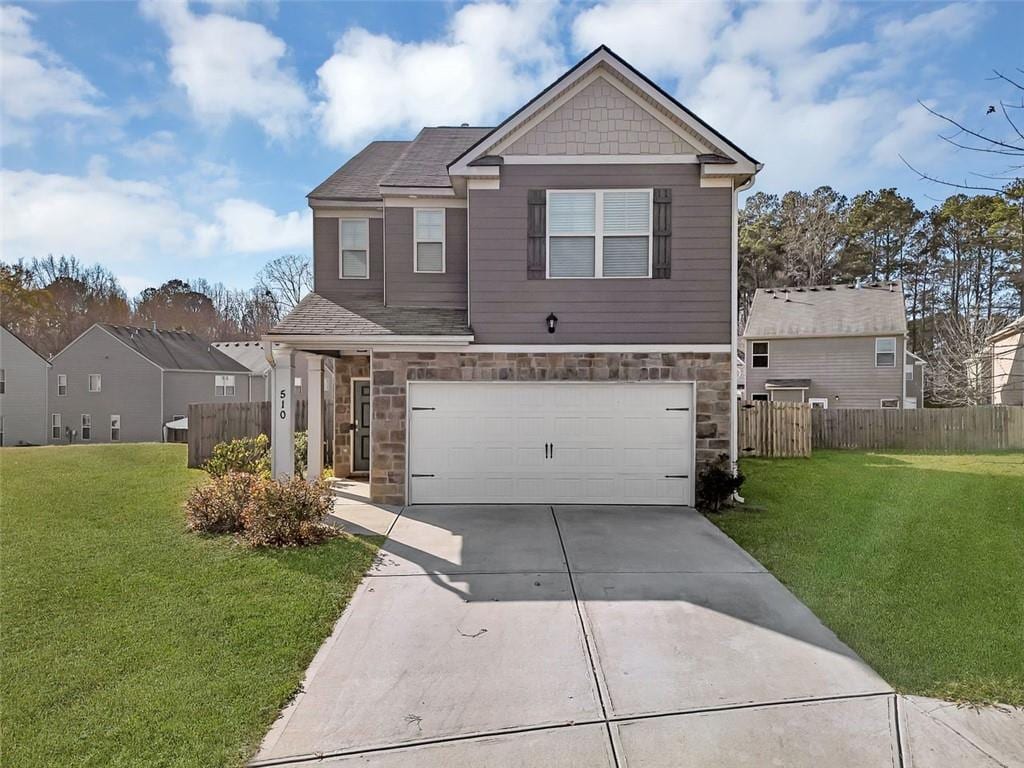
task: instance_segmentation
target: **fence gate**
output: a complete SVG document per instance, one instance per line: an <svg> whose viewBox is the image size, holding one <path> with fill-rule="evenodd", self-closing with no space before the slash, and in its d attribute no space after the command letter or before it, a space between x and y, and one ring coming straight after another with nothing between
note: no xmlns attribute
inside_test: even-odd
<svg viewBox="0 0 1024 768"><path fill-rule="evenodd" d="M741 403L738 412L739 456L790 457L810 457L812 448L811 435L811 404L757 401Z"/></svg>
<svg viewBox="0 0 1024 768"><path fill-rule="evenodd" d="M206 403L193 403L188 406L188 468L199 468L209 459L215 446L220 443L246 437L254 437L260 434L270 435L271 415L270 402L256 402ZM307 429L307 400L295 400L295 432Z"/></svg>

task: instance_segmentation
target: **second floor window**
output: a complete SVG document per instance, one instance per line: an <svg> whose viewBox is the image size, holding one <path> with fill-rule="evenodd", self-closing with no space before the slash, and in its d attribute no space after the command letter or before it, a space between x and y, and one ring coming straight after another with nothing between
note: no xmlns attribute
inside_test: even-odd
<svg viewBox="0 0 1024 768"><path fill-rule="evenodd" d="M68 391L67 378L67 374L58 374L57 379L57 396L66 396Z"/></svg>
<svg viewBox="0 0 1024 768"><path fill-rule="evenodd" d="M549 191L547 208L548 256L548 278L569 278L651 277L652 189L637 190Z"/></svg>
<svg viewBox="0 0 1024 768"><path fill-rule="evenodd" d="M89 374L88 383L88 392L101 392L101 374Z"/></svg>
<svg viewBox="0 0 1024 768"><path fill-rule="evenodd" d="M896 338L877 338L875 341L875 366L894 368L896 365Z"/></svg>
<svg viewBox="0 0 1024 768"><path fill-rule="evenodd" d="M339 231L341 248L340 259L340 278L345 279L365 279L369 277L368 251L368 239L369 219L339 219Z"/></svg>
<svg viewBox="0 0 1024 768"><path fill-rule="evenodd" d="M215 396L235 396L235 376L231 375L217 375L215 378Z"/></svg>
<svg viewBox="0 0 1024 768"><path fill-rule="evenodd" d="M414 271L420 273L445 273L445 209L422 209L416 208L414 212L414 256L415 262Z"/></svg>
<svg viewBox="0 0 1024 768"><path fill-rule="evenodd" d="M751 347L751 368L769 368L769 342L752 342Z"/></svg>

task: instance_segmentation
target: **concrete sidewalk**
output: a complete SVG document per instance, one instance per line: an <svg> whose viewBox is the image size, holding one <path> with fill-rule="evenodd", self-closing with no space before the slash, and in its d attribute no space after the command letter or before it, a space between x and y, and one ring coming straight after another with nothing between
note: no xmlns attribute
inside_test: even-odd
<svg viewBox="0 0 1024 768"><path fill-rule="evenodd" d="M936 716L897 698L886 684L753 558L692 509L661 507L438 506L405 508L399 516L378 508L345 507L338 514L388 538L378 560L309 669L304 689L269 732L254 764L417 766L796 766L938 766L910 750L927 742ZM961 765L1012 765L1003 757Z"/></svg>

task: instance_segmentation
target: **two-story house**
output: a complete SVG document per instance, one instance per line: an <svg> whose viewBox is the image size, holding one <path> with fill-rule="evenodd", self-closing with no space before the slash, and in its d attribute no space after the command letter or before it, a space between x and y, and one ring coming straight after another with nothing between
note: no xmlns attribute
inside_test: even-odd
<svg viewBox="0 0 1024 768"><path fill-rule="evenodd" d="M991 402L995 405L1024 405L1024 317L1020 317L987 338L991 387Z"/></svg>
<svg viewBox="0 0 1024 768"><path fill-rule="evenodd" d="M253 384L247 368L190 333L96 323L52 358L48 388L49 418L47 424L47 441L51 443L80 442L89 443L163 441L168 437L167 431L187 417L187 405L194 402L241 402L262 398L262 380L256 376ZM258 397L251 397L252 386L259 388Z"/></svg>
<svg viewBox="0 0 1024 768"><path fill-rule="evenodd" d="M898 281L883 283L836 285L756 290L744 334L745 396L748 400L803 402L823 408L914 408L922 404L924 361L906 349L907 326L902 285Z"/></svg>
<svg viewBox="0 0 1024 768"><path fill-rule="evenodd" d="M47 380L50 363L26 342L5 326L0 326L0 446L25 445L41 445L46 443Z"/></svg>
<svg viewBox="0 0 1024 768"><path fill-rule="evenodd" d="M315 288L265 339L275 342L275 473L290 471L291 387L294 351L335 357L337 427L336 474L368 473L372 499L386 503L517 502L692 504L697 467L723 453L734 456L737 193L750 186L761 165L607 48L601 46L496 127L426 127L411 141L374 141L312 191ZM319 415L310 410L310 434Z"/></svg>

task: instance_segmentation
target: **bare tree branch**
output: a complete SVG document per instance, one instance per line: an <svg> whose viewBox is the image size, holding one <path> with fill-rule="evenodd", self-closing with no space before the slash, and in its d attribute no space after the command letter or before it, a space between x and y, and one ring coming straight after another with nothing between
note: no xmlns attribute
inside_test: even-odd
<svg viewBox="0 0 1024 768"><path fill-rule="evenodd" d="M919 104L927 111L934 116L952 125L962 132L997 146L1012 150L1016 153L1024 154L1024 148L994 139L983 134L968 128L952 118L936 111L928 106L923 102L919 101Z"/></svg>
<svg viewBox="0 0 1024 768"><path fill-rule="evenodd" d="M937 178L924 173L915 167L900 153L899 157L904 164L922 180L928 181L950 187L967 190L991 192L997 194L1003 194L1002 188L961 184Z"/></svg>

